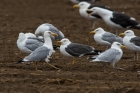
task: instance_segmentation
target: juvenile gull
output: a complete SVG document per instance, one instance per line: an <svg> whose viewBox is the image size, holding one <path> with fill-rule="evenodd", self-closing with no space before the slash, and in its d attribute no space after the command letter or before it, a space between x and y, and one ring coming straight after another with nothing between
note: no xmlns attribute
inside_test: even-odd
<svg viewBox="0 0 140 93"><path fill-rule="evenodd" d="M91 46L86 45L77 43L72 43L69 39L65 38L60 41L57 42L61 44L60 48L60 52L65 56L70 57L74 57L72 58L76 57L79 57L90 54L97 55L102 51L100 50L96 50ZM72 63L73 65L74 63L74 59Z"/></svg>
<svg viewBox="0 0 140 93"><path fill-rule="evenodd" d="M90 9L94 7L101 7L109 10L110 11L114 11L109 8L105 6L97 5L93 5L87 2L80 2L79 4L72 6L75 8L79 8L79 12L81 16L89 20L95 21L93 23L92 29L93 27L94 29L95 24L98 19L102 19L101 18L99 15L95 14L89 16L89 14L92 12L88 12L87 9Z"/></svg>
<svg viewBox="0 0 140 93"><path fill-rule="evenodd" d="M118 35L118 30L123 28L127 28L140 29L140 25L134 18L130 17L125 14L120 12L110 11L106 9L97 7L93 7L93 8L87 10L87 11L91 11L93 12L89 14L96 14L100 16L104 21L106 24L113 28L117 29L116 35L117 33Z"/></svg>
<svg viewBox="0 0 140 93"><path fill-rule="evenodd" d="M53 36L57 36L58 35L50 31L45 31L44 34L44 41L45 41L43 45L44 46L41 46L37 48L31 53L22 60L18 62L21 63L27 63L33 61L37 61L44 60L44 58L46 62L51 66L56 69L58 69L58 68L48 63L49 61L49 59L52 54L53 50L52 41L50 37L53 35ZM36 65L36 69L37 71L37 67Z"/></svg>
<svg viewBox="0 0 140 93"><path fill-rule="evenodd" d="M111 47L111 48L107 50L104 52L103 52L97 56L95 56L97 57L93 60L89 62L110 62L112 64L113 68L121 69L124 70L122 68L116 67L115 66L116 62L118 62L121 58L123 54L123 52L121 48L126 48L126 47L117 42L114 42Z"/></svg>
<svg viewBox="0 0 140 93"><path fill-rule="evenodd" d="M103 30L105 29L98 27L100 28L95 29L95 30L90 32L90 34L96 34L94 36L94 40L100 45L104 45L108 47L109 46L111 46L113 42L118 42L122 44L123 42L122 38L118 36L115 35L115 34L105 31Z"/></svg>
<svg viewBox="0 0 140 93"><path fill-rule="evenodd" d="M125 32L120 34L120 36L124 36L123 39L123 43L127 48L128 49L135 52L134 56L134 60L138 60L138 52L140 52L140 37L136 36L132 30L126 30Z"/></svg>
<svg viewBox="0 0 140 93"><path fill-rule="evenodd" d="M37 37L43 36L45 31L50 31L57 34L59 36L53 37L55 36L51 36L52 40L56 40L54 41L60 40L64 38L64 34L54 26L53 25L48 23L43 23L45 24L42 24L36 29L35 34Z"/></svg>

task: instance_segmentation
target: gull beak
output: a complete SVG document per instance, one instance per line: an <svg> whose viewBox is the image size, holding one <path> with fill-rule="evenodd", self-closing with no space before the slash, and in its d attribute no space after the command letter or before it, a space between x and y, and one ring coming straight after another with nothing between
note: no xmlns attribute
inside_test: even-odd
<svg viewBox="0 0 140 93"><path fill-rule="evenodd" d="M73 8L79 8L79 5L77 4L78 5L74 5Z"/></svg>
<svg viewBox="0 0 140 93"><path fill-rule="evenodd" d="M121 47L122 49L126 49L127 47L123 45Z"/></svg>
<svg viewBox="0 0 140 93"><path fill-rule="evenodd" d="M93 11L89 9L85 10L89 13L88 16L88 17L92 15L93 13Z"/></svg>
<svg viewBox="0 0 140 93"><path fill-rule="evenodd" d="M61 41L57 41L58 44L62 44L62 42Z"/></svg>
<svg viewBox="0 0 140 93"><path fill-rule="evenodd" d="M120 33L119 36L123 37L125 34L124 33Z"/></svg>
<svg viewBox="0 0 140 93"><path fill-rule="evenodd" d="M88 9L85 11L90 12L94 12L92 10Z"/></svg>
<svg viewBox="0 0 140 93"><path fill-rule="evenodd" d="M56 36L57 36L59 35L55 33L51 33L51 35Z"/></svg>
<svg viewBox="0 0 140 93"><path fill-rule="evenodd" d="M96 34L94 33L96 32L92 31L88 34Z"/></svg>

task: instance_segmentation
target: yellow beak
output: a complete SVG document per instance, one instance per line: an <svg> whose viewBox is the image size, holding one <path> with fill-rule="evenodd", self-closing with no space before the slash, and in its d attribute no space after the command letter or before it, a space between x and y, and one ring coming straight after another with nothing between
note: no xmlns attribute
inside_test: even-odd
<svg viewBox="0 0 140 93"><path fill-rule="evenodd" d="M123 37L125 34L124 33L120 33L119 36Z"/></svg>
<svg viewBox="0 0 140 93"><path fill-rule="evenodd" d="M94 12L92 10L88 9L85 11L90 12Z"/></svg>
<svg viewBox="0 0 140 93"><path fill-rule="evenodd" d="M73 8L79 8L79 5L74 5Z"/></svg>
<svg viewBox="0 0 140 93"><path fill-rule="evenodd" d="M54 36L58 36L58 34L54 33L51 34Z"/></svg>
<svg viewBox="0 0 140 93"><path fill-rule="evenodd" d="M88 34L96 34L94 33L96 32L92 31Z"/></svg>
<svg viewBox="0 0 140 93"><path fill-rule="evenodd" d="M126 49L127 47L123 45L124 46L121 46L122 49Z"/></svg>
<svg viewBox="0 0 140 93"><path fill-rule="evenodd" d="M91 16L91 15L93 11L89 9L85 10L88 12L90 12L88 15L88 17Z"/></svg>
<svg viewBox="0 0 140 93"><path fill-rule="evenodd" d="M62 44L62 42L61 41L57 41L58 44Z"/></svg>

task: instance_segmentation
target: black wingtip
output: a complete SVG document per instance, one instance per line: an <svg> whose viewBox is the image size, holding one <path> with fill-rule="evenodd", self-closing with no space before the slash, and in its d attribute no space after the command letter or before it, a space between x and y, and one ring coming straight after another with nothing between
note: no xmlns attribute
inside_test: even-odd
<svg viewBox="0 0 140 93"><path fill-rule="evenodd" d="M61 47L57 45L53 45L53 49L55 50L59 50L60 48Z"/></svg>
<svg viewBox="0 0 140 93"><path fill-rule="evenodd" d="M92 52L84 54L85 55L98 55L103 51L101 50L95 50Z"/></svg>
<svg viewBox="0 0 140 93"><path fill-rule="evenodd" d="M138 25L134 28L136 29L140 29L140 25Z"/></svg>
<svg viewBox="0 0 140 93"><path fill-rule="evenodd" d="M93 51L99 55L102 51L103 50L95 50Z"/></svg>
<svg viewBox="0 0 140 93"><path fill-rule="evenodd" d="M23 63L25 61L22 60L20 60L16 63Z"/></svg>
<svg viewBox="0 0 140 93"><path fill-rule="evenodd" d="M90 56L86 59L88 60L95 59L99 56L97 55L93 56Z"/></svg>

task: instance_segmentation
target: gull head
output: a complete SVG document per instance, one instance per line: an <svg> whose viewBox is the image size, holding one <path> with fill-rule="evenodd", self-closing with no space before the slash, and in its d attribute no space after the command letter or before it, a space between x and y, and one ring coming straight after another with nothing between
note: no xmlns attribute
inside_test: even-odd
<svg viewBox="0 0 140 93"><path fill-rule="evenodd" d="M36 38L36 35L32 33L28 32L30 33L25 33L25 35L28 39L28 37L35 38Z"/></svg>
<svg viewBox="0 0 140 93"><path fill-rule="evenodd" d="M88 9L86 11L91 13L88 15L97 14L99 13L97 12L101 9L97 7L92 7L94 8Z"/></svg>
<svg viewBox="0 0 140 93"><path fill-rule="evenodd" d="M114 42L111 47L116 48L123 48L121 49L125 48L124 49L127 47L123 45L118 42Z"/></svg>
<svg viewBox="0 0 140 93"><path fill-rule="evenodd" d="M62 45L67 45L71 43L69 39L65 38L60 41L58 41L56 42Z"/></svg>
<svg viewBox="0 0 140 93"><path fill-rule="evenodd" d="M55 36L59 36L57 34L50 31L45 31L44 33L44 37L48 37Z"/></svg>
<svg viewBox="0 0 140 93"><path fill-rule="evenodd" d="M89 34L100 34L104 32L105 32L103 28L100 27L96 29L95 30L90 32Z"/></svg>
<svg viewBox="0 0 140 93"><path fill-rule="evenodd" d="M135 35L133 31L131 30L127 30L124 32L125 36L134 36Z"/></svg>
<svg viewBox="0 0 140 93"><path fill-rule="evenodd" d="M73 8L77 8L84 9L89 7L90 5L90 3L86 2L81 2L78 4L73 6Z"/></svg>
<svg viewBox="0 0 140 93"><path fill-rule="evenodd" d="M21 32L20 31L18 38L25 37L25 34Z"/></svg>
<svg viewBox="0 0 140 93"><path fill-rule="evenodd" d="M134 32L131 30L127 30L123 33L121 33L118 35L123 37L124 36L135 36Z"/></svg>

